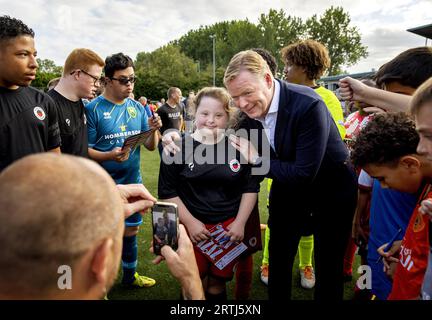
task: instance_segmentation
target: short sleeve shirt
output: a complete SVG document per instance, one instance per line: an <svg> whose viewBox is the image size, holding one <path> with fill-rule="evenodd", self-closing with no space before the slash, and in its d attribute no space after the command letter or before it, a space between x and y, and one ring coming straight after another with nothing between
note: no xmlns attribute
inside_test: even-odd
<svg viewBox="0 0 432 320"><path fill-rule="evenodd" d="M116 147L122 147L124 142L127 137L150 129L148 125L148 118L143 106L140 103L128 98L121 104L115 104L106 99L102 95L87 104L86 109L88 136L88 143L89 147L99 151L105 152L110 151ZM101 163L104 169L110 174L117 184L142 183L140 168L140 148L132 150L128 159L124 162L106 161Z"/></svg>
<svg viewBox="0 0 432 320"><path fill-rule="evenodd" d="M15 90L11 90L4 88L0 88L0 171L16 160L30 154L44 152L59 147L61 143L58 121L57 109L52 99L44 93L31 87L21 87Z"/></svg>

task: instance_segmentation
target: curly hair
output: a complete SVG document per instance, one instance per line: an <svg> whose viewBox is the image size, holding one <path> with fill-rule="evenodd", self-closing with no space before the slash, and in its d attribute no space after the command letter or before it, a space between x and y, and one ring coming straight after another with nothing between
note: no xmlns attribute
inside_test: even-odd
<svg viewBox="0 0 432 320"><path fill-rule="evenodd" d="M311 39L306 40L300 40L281 49L281 55L285 64L296 65L305 68L307 77L311 80L319 79L330 66L331 62L327 48L319 42Z"/></svg>
<svg viewBox="0 0 432 320"><path fill-rule="evenodd" d="M6 15L2 15L4 16L0 16L0 41L7 40L21 36L30 36L34 39L34 31L26 25L20 20Z"/></svg>
<svg viewBox="0 0 432 320"><path fill-rule="evenodd" d="M351 154L352 163L357 167L362 167L369 164L383 165L384 164L393 166L397 165L398 160L403 156L416 153L416 149L419 142L419 136L415 128L415 124L411 117L401 111L400 113L391 113L377 114L365 127L360 133L358 137L353 144Z"/></svg>

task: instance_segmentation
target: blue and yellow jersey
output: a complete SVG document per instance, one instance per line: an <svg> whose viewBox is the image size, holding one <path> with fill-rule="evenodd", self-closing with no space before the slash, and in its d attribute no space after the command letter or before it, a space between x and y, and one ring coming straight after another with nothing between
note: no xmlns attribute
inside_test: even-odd
<svg viewBox="0 0 432 320"><path fill-rule="evenodd" d="M141 104L129 98L125 99L124 104L115 104L109 101L102 96L101 95L86 105L86 111L88 131L88 139L89 147L99 151L106 152L118 147L122 147L125 140L128 136L134 135L144 131L149 130L148 119L146 112ZM134 150L132 150L128 160L123 162L107 161L100 163L103 167L111 176L117 184L138 183L142 183L140 168L140 148L138 147Z"/></svg>

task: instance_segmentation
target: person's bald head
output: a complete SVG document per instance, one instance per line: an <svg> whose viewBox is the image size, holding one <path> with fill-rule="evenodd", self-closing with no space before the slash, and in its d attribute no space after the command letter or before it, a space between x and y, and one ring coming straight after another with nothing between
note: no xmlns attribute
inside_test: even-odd
<svg viewBox="0 0 432 320"><path fill-rule="evenodd" d="M12 164L0 174L0 241L2 248L0 259L0 297L45 298L59 298L66 293L91 292L95 289L95 282L101 287L108 287L112 284L119 265L124 218L121 199L113 181L105 171L92 161L72 156L45 153L26 157ZM56 284L61 274L56 273L61 265L69 265L72 269L73 290L60 290ZM101 265L108 263L108 271ZM94 268L95 261L100 263ZM100 277L99 270L105 275Z"/></svg>

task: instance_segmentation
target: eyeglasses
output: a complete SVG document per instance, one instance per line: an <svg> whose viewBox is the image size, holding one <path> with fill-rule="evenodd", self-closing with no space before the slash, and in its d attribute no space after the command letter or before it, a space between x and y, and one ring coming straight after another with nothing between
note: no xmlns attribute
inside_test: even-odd
<svg viewBox="0 0 432 320"><path fill-rule="evenodd" d="M112 80L120 81L118 82L122 85L126 85L130 82L131 84L135 82L138 78L134 76L127 78L126 77L118 78L110 77L111 81Z"/></svg>
<svg viewBox="0 0 432 320"><path fill-rule="evenodd" d="M78 71L83 73L87 75L93 79L94 81L94 85L96 86L100 86L101 82L101 78L99 78L90 74L87 72L83 70L79 69L74 71L73 71L70 73L71 75L76 72Z"/></svg>

